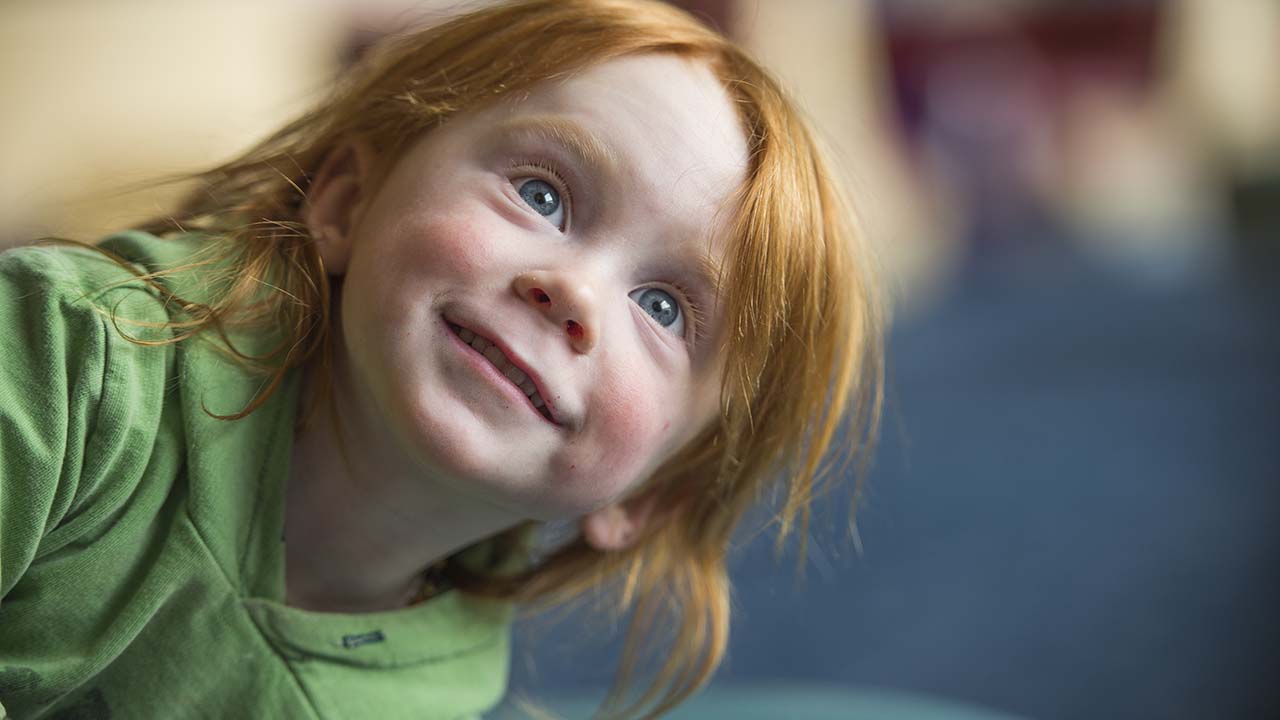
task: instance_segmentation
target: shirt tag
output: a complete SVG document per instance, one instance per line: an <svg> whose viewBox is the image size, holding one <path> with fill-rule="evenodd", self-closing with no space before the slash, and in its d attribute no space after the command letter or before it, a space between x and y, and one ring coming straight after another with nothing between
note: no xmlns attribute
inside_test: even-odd
<svg viewBox="0 0 1280 720"><path fill-rule="evenodd" d="M375 630L369 632L357 634L346 635L342 637L342 644L344 648L353 649L365 645L384 641L385 637L381 630Z"/></svg>

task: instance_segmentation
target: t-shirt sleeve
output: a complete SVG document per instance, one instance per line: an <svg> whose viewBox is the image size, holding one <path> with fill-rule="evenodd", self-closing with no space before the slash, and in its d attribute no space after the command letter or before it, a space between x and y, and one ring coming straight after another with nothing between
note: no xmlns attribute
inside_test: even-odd
<svg viewBox="0 0 1280 720"><path fill-rule="evenodd" d="M43 540L82 506L100 497L97 485L126 474L120 463L136 462L145 449L104 450L128 442L128 428L115 417L102 417L103 393L147 395L133 384L154 360L138 361L134 354L140 348L120 338L109 313L125 308L139 312L145 322L165 319L155 298L138 287L120 287L132 274L91 251L57 247L27 247L0 254L0 604L37 557Z"/></svg>

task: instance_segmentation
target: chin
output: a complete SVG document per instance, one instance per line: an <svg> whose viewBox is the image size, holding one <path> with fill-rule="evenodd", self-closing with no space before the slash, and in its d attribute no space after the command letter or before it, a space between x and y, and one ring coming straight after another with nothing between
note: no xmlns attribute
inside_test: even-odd
<svg viewBox="0 0 1280 720"><path fill-rule="evenodd" d="M577 519L610 503L615 499L616 494L607 492L597 484L575 484L566 482L565 478L552 473L539 477L515 477L505 474L472 476L464 481L494 504L501 506L523 520L553 522Z"/></svg>

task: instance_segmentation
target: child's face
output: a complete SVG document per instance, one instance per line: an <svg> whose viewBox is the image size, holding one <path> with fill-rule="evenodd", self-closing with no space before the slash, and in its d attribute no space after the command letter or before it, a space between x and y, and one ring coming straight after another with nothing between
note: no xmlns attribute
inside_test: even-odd
<svg viewBox="0 0 1280 720"><path fill-rule="evenodd" d="M520 100L457 116L411 145L356 214L341 297L343 335L353 388L407 457L463 492L525 518L566 518L602 507L635 487L712 419L718 408L720 319L715 304L714 269L722 263L726 226L748 162L745 139L726 93L707 68L669 56L624 58L594 67L564 82L542 84ZM467 343L478 335L499 348L479 351Z"/></svg>

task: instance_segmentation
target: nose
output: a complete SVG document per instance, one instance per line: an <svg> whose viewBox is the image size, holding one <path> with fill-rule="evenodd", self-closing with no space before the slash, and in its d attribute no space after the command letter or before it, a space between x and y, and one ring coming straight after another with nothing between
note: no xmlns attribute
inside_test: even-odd
<svg viewBox="0 0 1280 720"><path fill-rule="evenodd" d="M519 297L539 311L563 332L573 350L581 354L589 354L596 345L599 332L598 311L594 292L587 283L575 281L564 272L530 271L518 275L514 282L514 290Z"/></svg>

